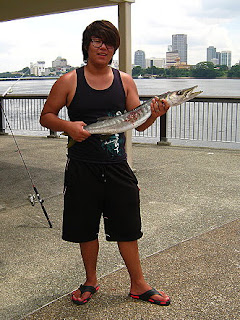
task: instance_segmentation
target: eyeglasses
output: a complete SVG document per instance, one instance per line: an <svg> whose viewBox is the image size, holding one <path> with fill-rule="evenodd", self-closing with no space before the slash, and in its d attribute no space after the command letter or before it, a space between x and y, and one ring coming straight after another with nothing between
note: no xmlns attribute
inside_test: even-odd
<svg viewBox="0 0 240 320"><path fill-rule="evenodd" d="M114 46L109 44L107 44L100 39L91 39L91 41L93 45L93 47L98 48L100 48L103 44L104 43L107 49L114 49Z"/></svg>

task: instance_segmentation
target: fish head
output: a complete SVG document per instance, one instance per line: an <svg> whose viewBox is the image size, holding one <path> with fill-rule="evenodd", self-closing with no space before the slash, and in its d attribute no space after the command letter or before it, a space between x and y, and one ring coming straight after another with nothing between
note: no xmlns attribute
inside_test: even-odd
<svg viewBox="0 0 240 320"><path fill-rule="evenodd" d="M195 86L190 88L189 88L166 93L166 97L165 98L171 106L175 106L192 99L198 95L204 91L202 91L194 92L194 88L195 89L199 86Z"/></svg>

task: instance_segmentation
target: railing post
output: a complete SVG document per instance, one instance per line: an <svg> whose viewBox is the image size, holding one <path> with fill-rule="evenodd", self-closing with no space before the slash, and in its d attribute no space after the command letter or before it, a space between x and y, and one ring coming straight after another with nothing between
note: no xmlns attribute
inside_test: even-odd
<svg viewBox="0 0 240 320"><path fill-rule="evenodd" d="M0 135L4 135L6 134L5 131L4 121L3 106L3 98L0 98Z"/></svg>
<svg viewBox="0 0 240 320"><path fill-rule="evenodd" d="M157 145L163 145L167 146L171 145L171 143L167 141L166 133L167 129L167 124L166 126L167 120L167 115L166 113L160 117L160 141L157 142Z"/></svg>
<svg viewBox="0 0 240 320"><path fill-rule="evenodd" d="M50 135L47 136L47 138L57 138L58 137L57 132L53 131L50 129Z"/></svg>

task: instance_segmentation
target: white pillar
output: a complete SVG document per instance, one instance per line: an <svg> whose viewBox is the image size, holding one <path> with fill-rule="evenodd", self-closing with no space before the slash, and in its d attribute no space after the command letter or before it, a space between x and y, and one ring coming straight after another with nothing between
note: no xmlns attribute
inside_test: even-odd
<svg viewBox="0 0 240 320"><path fill-rule="evenodd" d="M119 29L121 40L119 51L119 69L122 71L127 73L131 75L131 39L131 3L129 2L122 2L118 4L118 19ZM132 130L130 130L125 133L126 137L126 149L128 160L129 165L132 167Z"/></svg>

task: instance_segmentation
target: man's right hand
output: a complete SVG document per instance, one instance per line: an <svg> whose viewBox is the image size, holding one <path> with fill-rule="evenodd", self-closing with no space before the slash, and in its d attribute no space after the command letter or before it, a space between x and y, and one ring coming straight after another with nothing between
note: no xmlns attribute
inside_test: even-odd
<svg viewBox="0 0 240 320"><path fill-rule="evenodd" d="M86 125L87 124L82 121L73 121L69 123L67 132L70 137L74 140L78 142L81 142L87 139L91 134L86 130L84 128Z"/></svg>

